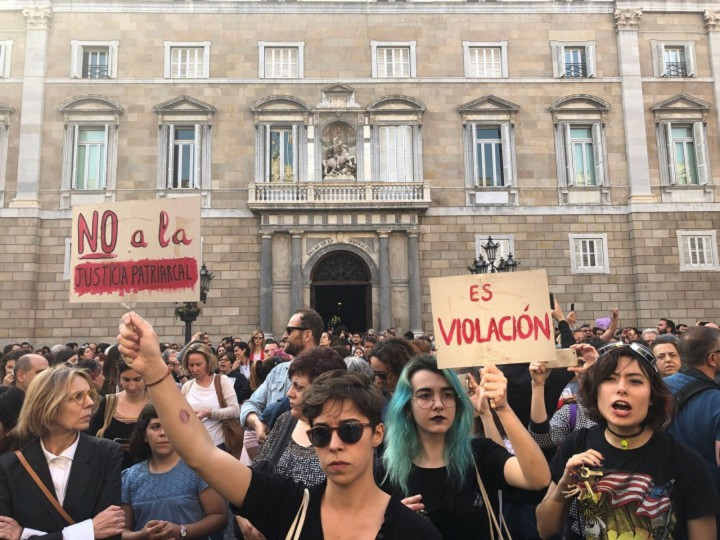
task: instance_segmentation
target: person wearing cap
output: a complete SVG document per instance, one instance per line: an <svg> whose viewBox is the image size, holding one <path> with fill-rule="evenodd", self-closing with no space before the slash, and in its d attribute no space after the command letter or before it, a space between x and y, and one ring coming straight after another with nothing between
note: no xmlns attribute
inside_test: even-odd
<svg viewBox="0 0 720 540"><path fill-rule="evenodd" d="M552 481L545 497L536 510L539 535L544 538L563 532L566 539L605 538L668 538L698 540L716 538L715 514L720 513L720 500L702 459L661 429L671 416L674 404L672 395L657 370L654 357L647 347L636 343L628 345L619 342L602 347L597 359L580 380L580 396L592 419L599 424L594 428L577 430L566 439L551 462Z"/></svg>

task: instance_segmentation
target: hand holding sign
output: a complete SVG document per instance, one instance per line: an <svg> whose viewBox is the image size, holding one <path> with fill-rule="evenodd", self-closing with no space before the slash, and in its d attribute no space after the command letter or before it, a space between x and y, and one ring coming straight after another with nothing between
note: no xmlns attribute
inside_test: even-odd
<svg viewBox="0 0 720 540"><path fill-rule="evenodd" d="M506 392L507 394L507 380L503 373L494 365L488 365L481 370L481 379L480 384L485 396L490 402L493 409L499 410L505 408L507 405Z"/></svg>

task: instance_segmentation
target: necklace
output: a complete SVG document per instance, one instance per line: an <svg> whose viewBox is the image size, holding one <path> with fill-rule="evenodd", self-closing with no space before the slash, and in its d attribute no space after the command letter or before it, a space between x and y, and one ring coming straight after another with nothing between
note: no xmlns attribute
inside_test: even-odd
<svg viewBox="0 0 720 540"><path fill-rule="evenodd" d="M620 439L620 443L623 450L628 450L628 439L631 439L637 437L643 433L645 428L641 426L640 430L635 433L630 434L626 435L619 434L613 431L608 427L606 425L606 429L614 436L619 439Z"/></svg>

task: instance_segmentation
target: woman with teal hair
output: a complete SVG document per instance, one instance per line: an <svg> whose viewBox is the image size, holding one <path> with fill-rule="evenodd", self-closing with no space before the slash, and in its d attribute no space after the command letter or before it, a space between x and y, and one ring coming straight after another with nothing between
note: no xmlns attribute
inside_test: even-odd
<svg viewBox="0 0 720 540"><path fill-rule="evenodd" d="M506 402L507 380L495 366L487 366L482 370L479 384L468 374L468 382L475 395L469 398L456 374L450 370L439 369L434 356L420 355L411 360L402 371L386 415L386 445L378 477L384 489L401 498L407 506L429 518L445 539L474 538L488 534L495 516L499 515L497 491L507 485L534 490L545 488L550 482L549 468L542 452ZM489 415L489 402L493 406L516 455L511 454L507 449L487 438L472 438L473 411Z"/></svg>

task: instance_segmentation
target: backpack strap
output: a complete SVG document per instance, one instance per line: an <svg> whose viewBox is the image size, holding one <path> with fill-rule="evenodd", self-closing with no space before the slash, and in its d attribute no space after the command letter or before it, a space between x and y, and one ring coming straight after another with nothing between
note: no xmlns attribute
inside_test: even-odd
<svg viewBox="0 0 720 540"><path fill-rule="evenodd" d="M570 432L574 431L576 426L578 410L578 403L570 403L569 406L569 418Z"/></svg>
<svg viewBox="0 0 720 540"><path fill-rule="evenodd" d="M680 389L675 395L678 409L684 406L689 400L692 397L707 390L713 389L720 390L720 385L715 381L700 371L686 366L682 366L680 372L692 378L693 380Z"/></svg>

